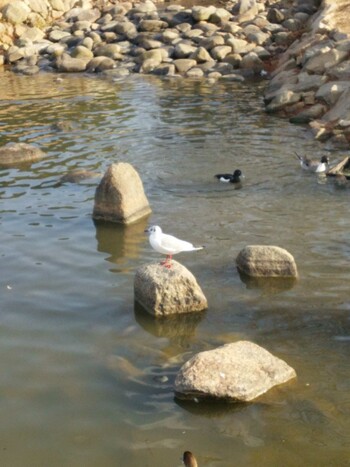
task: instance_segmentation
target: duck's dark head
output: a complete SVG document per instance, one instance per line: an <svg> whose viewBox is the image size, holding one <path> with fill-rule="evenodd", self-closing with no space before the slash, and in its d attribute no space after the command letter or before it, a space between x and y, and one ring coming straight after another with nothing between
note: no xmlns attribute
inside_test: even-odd
<svg viewBox="0 0 350 467"><path fill-rule="evenodd" d="M329 160L328 156L322 156L321 161L321 163L329 164Z"/></svg>
<svg viewBox="0 0 350 467"><path fill-rule="evenodd" d="M241 170L240 169L236 169L233 174L233 178L237 180L241 178L239 177L243 177L243 174Z"/></svg>

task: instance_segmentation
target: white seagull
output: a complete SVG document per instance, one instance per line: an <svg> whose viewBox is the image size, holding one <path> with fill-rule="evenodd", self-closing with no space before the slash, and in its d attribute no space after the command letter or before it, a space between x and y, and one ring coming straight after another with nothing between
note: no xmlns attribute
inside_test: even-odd
<svg viewBox="0 0 350 467"><path fill-rule="evenodd" d="M151 226L144 231L149 234L149 240L150 244L154 250L162 254L166 255L166 259L161 264L168 268L172 267L171 266L171 262L172 256L181 252L188 251L194 251L203 249L204 246L196 247L191 243L177 238L171 235L164 234L159 226Z"/></svg>
<svg viewBox="0 0 350 467"><path fill-rule="evenodd" d="M328 156L322 156L320 160L312 160L305 156L302 156L296 153L295 153L299 160L302 169L317 173L322 173L326 171L329 167L329 160Z"/></svg>

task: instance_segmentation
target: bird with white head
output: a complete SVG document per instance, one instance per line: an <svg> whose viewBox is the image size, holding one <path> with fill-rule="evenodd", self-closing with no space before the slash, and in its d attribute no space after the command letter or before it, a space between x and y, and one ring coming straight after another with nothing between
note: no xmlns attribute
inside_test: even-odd
<svg viewBox="0 0 350 467"><path fill-rule="evenodd" d="M166 260L160 263L169 269L171 266L171 260L173 255L183 252L195 251L200 250L204 248L203 246L196 247L191 243L177 238L171 235L165 234L163 233L161 228L155 225L150 227L144 231L149 234L149 240L150 244L154 250L162 254L166 255Z"/></svg>

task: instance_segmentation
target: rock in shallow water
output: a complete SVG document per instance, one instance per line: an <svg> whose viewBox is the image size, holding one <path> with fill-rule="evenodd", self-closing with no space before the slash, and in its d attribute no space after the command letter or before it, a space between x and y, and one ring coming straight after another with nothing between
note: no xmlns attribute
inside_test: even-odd
<svg viewBox="0 0 350 467"><path fill-rule="evenodd" d="M158 263L144 266L138 269L135 276L134 285L135 300L139 303L151 314L157 317L168 315L204 311L208 306L206 298L192 273L182 265L176 261L172 261L172 267L168 268Z"/></svg>
<svg viewBox="0 0 350 467"><path fill-rule="evenodd" d="M126 224L132 223L149 214L151 210L143 188L142 182L136 170L128 163L119 162L113 164L108 168L96 190L93 214L93 218L97 220L102 220Z"/></svg>
<svg viewBox="0 0 350 467"><path fill-rule="evenodd" d="M23 163L31 163L42 159L46 154L38 148L32 145L24 143L10 143L0 148L0 166L10 166Z"/></svg>
<svg viewBox="0 0 350 467"><path fill-rule="evenodd" d="M296 263L292 255L286 250L277 246L251 245L242 249L236 259L236 262L238 269L249 276L258 277L296 277L298 276Z"/></svg>
<svg viewBox="0 0 350 467"><path fill-rule="evenodd" d="M176 377L174 389L176 397L183 399L216 399L237 402L247 402L253 400L273 387L286 382L297 376L295 370L282 360L276 357L263 348L249 341L240 341L235 343L225 345L213 350L198 353L183 365Z"/></svg>

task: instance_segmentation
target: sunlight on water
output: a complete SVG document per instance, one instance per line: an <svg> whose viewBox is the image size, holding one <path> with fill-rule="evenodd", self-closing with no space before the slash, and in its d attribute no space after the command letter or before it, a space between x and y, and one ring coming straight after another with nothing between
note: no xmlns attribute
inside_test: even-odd
<svg viewBox="0 0 350 467"><path fill-rule="evenodd" d="M119 82L81 76L43 74L27 77L3 73L0 80L0 145L13 141L36 144L47 153L43 160L34 164L0 169L1 281L1 428L2 466L179 466L183 450L193 450L201 466L337 466L349 463L349 347L350 343L349 302L350 219L348 213L349 191L301 171L293 152L320 155L325 149L302 128L263 113L262 99L263 84L215 83L135 76ZM179 367L195 353L241 339L253 340L285 360L297 370L298 380L272 391L251 405L194 404L175 401L172 386ZM133 305L133 279L136 267L160 258L149 246L143 231L149 222L160 224L165 231L207 247L202 251L182 256L178 259L195 274L209 301L209 309L203 314L155 321ZM149 218L129 227L93 223L91 217L95 187L107 167L116 160L132 163L140 174L154 213ZM300 276L298 282L250 281L240 276L235 267L235 256L247 244L269 244L283 246L295 256ZM230 172L239 167L246 175L242 189L216 183L214 173ZM79 183L58 183L61 177L75 168L96 172L98 176ZM329 157L339 162L346 154L335 151Z"/></svg>

